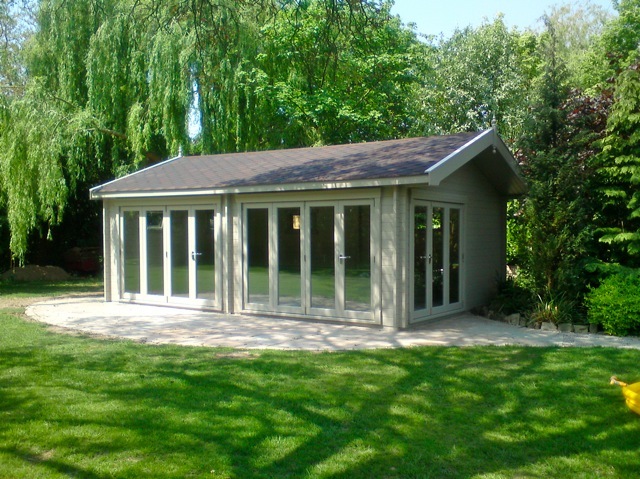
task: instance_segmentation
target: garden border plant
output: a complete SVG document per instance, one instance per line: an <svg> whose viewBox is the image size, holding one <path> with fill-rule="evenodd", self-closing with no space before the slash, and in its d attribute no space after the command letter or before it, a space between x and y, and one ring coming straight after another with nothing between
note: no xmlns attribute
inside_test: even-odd
<svg viewBox="0 0 640 479"><path fill-rule="evenodd" d="M640 286L640 271L624 269L603 279L598 287L592 287L586 297L586 304L588 308L588 319L591 324L601 325L607 334L622 336L635 335L640 334Z"/></svg>

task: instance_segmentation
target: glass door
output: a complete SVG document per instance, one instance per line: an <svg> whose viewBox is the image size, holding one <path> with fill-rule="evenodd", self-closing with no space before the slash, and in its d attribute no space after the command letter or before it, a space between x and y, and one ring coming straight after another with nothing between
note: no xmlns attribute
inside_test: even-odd
<svg viewBox="0 0 640 479"><path fill-rule="evenodd" d="M194 299L210 302L215 302L217 297L216 292L217 283L216 278L216 238L217 226L215 209L196 209L193 216L193 247L191 253L191 257L194 271L192 280L194 293L193 292Z"/></svg>
<svg viewBox="0 0 640 479"><path fill-rule="evenodd" d="M220 282L218 278L219 250L217 246L218 230L218 220L215 209L210 207L192 207L184 209L172 208L168 210L169 225L168 266L169 286L168 300L170 303L220 307L219 301L220 295Z"/></svg>
<svg viewBox="0 0 640 479"><path fill-rule="evenodd" d="M145 273L146 279L146 294L151 295L164 296L164 250L164 214L163 210L146 210L145 237L145 241L146 269Z"/></svg>
<svg viewBox="0 0 640 479"><path fill-rule="evenodd" d="M302 307L302 229L301 206L275 206L277 244L277 302L278 310L298 312Z"/></svg>
<svg viewBox="0 0 640 479"><path fill-rule="evenodd" d="M319 202L252 204L244 207L244 307L249 310L368 320L373 319L372 294L372 273L373 267L371 219L373 206L369 201L348 202Z"/></svg>
<svg viewBox="0 0 640 479"><path fill-rule="evenodd" d="M462 309L461 286L461 265L462 261L461 244L462 206L458 205L426 202L415 200L412 209L412 228L413 232L411 245L412 269L412 287L413 319L419 320L429 316Z"/></svg>
<svg viewBox="0 0 640 479"><path fill-rule="evenodd" d="M371 225L372 205L368 202L339 202L332 204L308 204L307 209L308 224L307 231L308 241L306 247L306 255L309 259L307 268L309 289L306 312L310 314L355 319L372 319L372 265L373 261Z"/></svg>
<svg viewBox="0 0 640 479"><path fill-rule="evenodd" d="M141 293L141 288L140 273L141 267L140 228L140 212L132 210L124 210L121 214L121 241L122 287L123 297L132 298Z"/></svg>
<svg viewBox="0 0 640 479"><path fill-rule="evenodd" d="M270 208L261 206L246 209L244 219L244 265L243 269L244 283L244 302L249 309L266 310L271 309L271 298L270 287L272 277L270 263Z"/></svg>
<svg viewBox="0 0 640 479"><path fill-rule="evenodd" d="M344 291L344 302L341 306L347 311L370 312L372 308L371 295L371 273L372 269L371 242L371 206L367 204L359 204L351 205L343 205L343 214L341 227L343 235L341 239L343 253L339 257L342 268L339 275L344 278L343 285L338 284L340 289Z"/></svg>
<svg viewBox="0 0 640 479"><path fill-rule="evenodd" d="M307 256L309 260L308 272L309 294L308 306L318 313L330 312L336 310L336 256L335 205L320 205L316 206L308 206L307 215L309 219L308 232L309 241L307 247L308 251Z"/></svg>
<svg viewBox="0 0 640 479"><path fill-rule="evenodd" d="M262 311L303 313L304 284L303 271L304 258L303 249L303 215L304 205L288 203L276 204L270 203L252 205L244 208L244 260L243 264L244 278L244 304L247 309Z"/></svg>
<svg viewBox="0 0 640 479"><path fill-rule="evenodd" d="M141 298L149 302L220 307L221 287L219 266L221 250L218 246L219 221L215 206L199 207L157 207L125 208L121 213L122 298L127 299Z"/></svg>
<svg viewBox="0 0 640 479"><path fill-rule="evenodd" d="M169 248L169 262L170 274L169 297L174 299L183 298L189 299L189 271L190 265L189 224L189 209L169 210L169 235L170 239Z"/></svg>

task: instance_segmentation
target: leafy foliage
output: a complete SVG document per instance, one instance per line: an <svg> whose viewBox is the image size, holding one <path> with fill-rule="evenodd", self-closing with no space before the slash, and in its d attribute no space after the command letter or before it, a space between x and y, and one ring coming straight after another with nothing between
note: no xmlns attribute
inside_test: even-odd
<svg viewBox="0 0 640 479"><path fill-rule="evenodd" d="M615 101L607 125L607 134L602 143L603 147L598 171L603 183L602 191L604 196L603 204L607 211L608 226L600 241L611 244L623 244L628 254L636 258L640 257L640 174L640 123L640 63L635 63L620 74L615 84ZM631 266L637 264L637 260L623 260L619 262Z"/></svg>
<svg viewBox="0 0 640 479"><path fill-rule="evenodd" d="M530 314L532 321L537 323L550 322L554 324L567 323L573 322L575 315L575 302L566 299L560 294L556 295L552 292L547 292L544 297L538 294L538 300L535 305Z"/></svg>
<svg viewBox="0 0 640 479"><path fill-rule="evenodd" d="M594 197L594 159L598 152L597 143L604 134L607 116L611 103L611 93L603 92L597 97L590 97L577 90L568 90L562 70L552 57L546 66L546 81L541 84L538 103L532 111L526 137L521 140L519 154L531 189L523 205L519 241L527 246L527 252L521 252L519 257L524 259L523 269L534 279L536 292L548 299L549 294L561 294L572 300L579 300L586 290L587 280L585 266L603 255L597 248L595 217L599 206Z"/></svg>
<svg viewBox="0 0 640 479"><path fill-rule="evenodd" d="M37 28L24 51L24 64L29 76L20 95L0 97L0 169L4 175L0 190L5 200L11 234L10 249L21 260L27 253L31 233L43 227L49 237L65 220L65 209L87 210L87 188L183 151L206 153L266 149L393 138L406 135L413 123L412 102L408 100L421 80L426 47L389 12L390 3L373 1L339 2L332 0L278 2L274 0L202 2L198 0L179 2L133 1L70 2L63 0L41 0L37 6Z"/></svg>
<svg viewBox="0 0 640 479"><path fill-rule="evenodd" d="M602 325L605 332L614 335L626 336L630 334L640 334L640 297L638 293L640 289L640 270L632 270L630 271L622 271L605 278L599 286L591 290L586 299L588 307L588 316L589 322Z"/></svg>
<svg viewBox="0 0 640 479"><path fill-rule="evenodd" d="M498 17L491 23L486 23L475 29L470 27L457 31L448 39L440 39L433 51L435 73L429 78L423 91L425 106L423 117L427 122L424 128L431 135L459 131L470 131L489 128L493 119L497 120L503 134L508 140L520 136L527 113L527 107L531 99L528 94L531 90L533 79L537 76L540 65L535 53L538 43L536 36L530 33L521 33L507 28L502 18Z"/></svg>
<svg viewBox="0 0 640 479"><path fill-rule="evenodd" d="M506 315L517 313L523 313L532 309L534 302L534 296L529 285L523 284L521 280L517 280L513 278L508 278L507 280L499 282L498 287L498 291L495 297L490 304L490 309Z"/></svg>

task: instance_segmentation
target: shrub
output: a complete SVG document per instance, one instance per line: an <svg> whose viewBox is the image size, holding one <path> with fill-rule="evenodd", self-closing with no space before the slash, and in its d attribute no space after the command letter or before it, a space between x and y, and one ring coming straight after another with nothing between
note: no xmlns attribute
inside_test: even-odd
<svg viewBox="0 0 640 479"><path fill-rule="evenodd" d="M620 272L610 276L603 280L598 288L592 288L585 299L588 310L588 319L590 323L601 324L607 334L623 336L640 333L640 270L635 270L628 272Z"/></svg>
<svg viewBox="0 0 640 479"><path fill-rule="evenodd" d="M534 302L534 295L532 291L512 278L498 282L498 292L491 302L490 307L491 310L507 315L515 313L522 313L531 309Z"/></svg>

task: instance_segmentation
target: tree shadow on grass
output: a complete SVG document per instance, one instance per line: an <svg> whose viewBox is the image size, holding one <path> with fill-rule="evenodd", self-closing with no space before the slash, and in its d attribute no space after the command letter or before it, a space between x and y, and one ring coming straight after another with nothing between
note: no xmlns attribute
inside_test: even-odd
<svg viewBox="0 0 640 479"><path fill-rule="evenodd" d="M365 477L373 471L388 477L415 477L418 470L420 477L467 477L488 474L524 475L529 468L536 477L548 477L559 471L566 459L581 457L580 461L587 461L590 454L594 468L590 472L601 477L614 468L618 474L640 467L637 441L633 438L640 430L640 422L628 415L615 399L619 392L608 389L605 373L597 377L587 377L575 368L575 361L562 361L568 350L525 348L480 350L472 362L447 355L448 350L411 350L423 360L424 367L437 366L421 376L416 369L406 376L405 384L396 384L395 388L417 391L425 390L434 401L419 408L424 423L408 431L403 440L408 447L394 465L384 454L334 477ZM374 442L378 437L387 440L397 424L384 420L370 437ZM626 363L631 365L637 354L611 351L596 358L627 356ZM635 460L626 463L618 454L627 452ZM381 410L380 417L390 417L391 407L386 415ZM385 448L384 444L378 441L374 448ZM619 360L607 361L612 365L619 365ZM598 467L602 468L602 475L597 472Z"/></svg>
<svg viewBox="0 0 640 479"><path fill-rule="evenodd" d="M28 401L17 405L21 415L9 415L4 431L19 426L10 422L29 417L32 428L42 435L32 438L31 448L50 448L59 455L33 466L55 471L58 463L94 474L103 459L111 461L111 473L119 477L469 477L483 474L548 475L551 467L571 473L576 466L619 476L640 467L636 437L640 431L640 420L626 413L619 389L610 389L605 382L610 374L631 375L640 355L635 351L538 349L537 348L419 348L322 354L261 352L248 359L220 358L220 350L102 342L77 338L50 339L41 351L25 345L1 357L6 367L26 367L40 386ZM5 452L24 458L29 449L1 446ZM56 408L49 404L48 392L54 393ZM69 458L84 458L81 467ZM54 427L42 433L42 422ZM583 466L566 464L576 458Z"/></svg>

